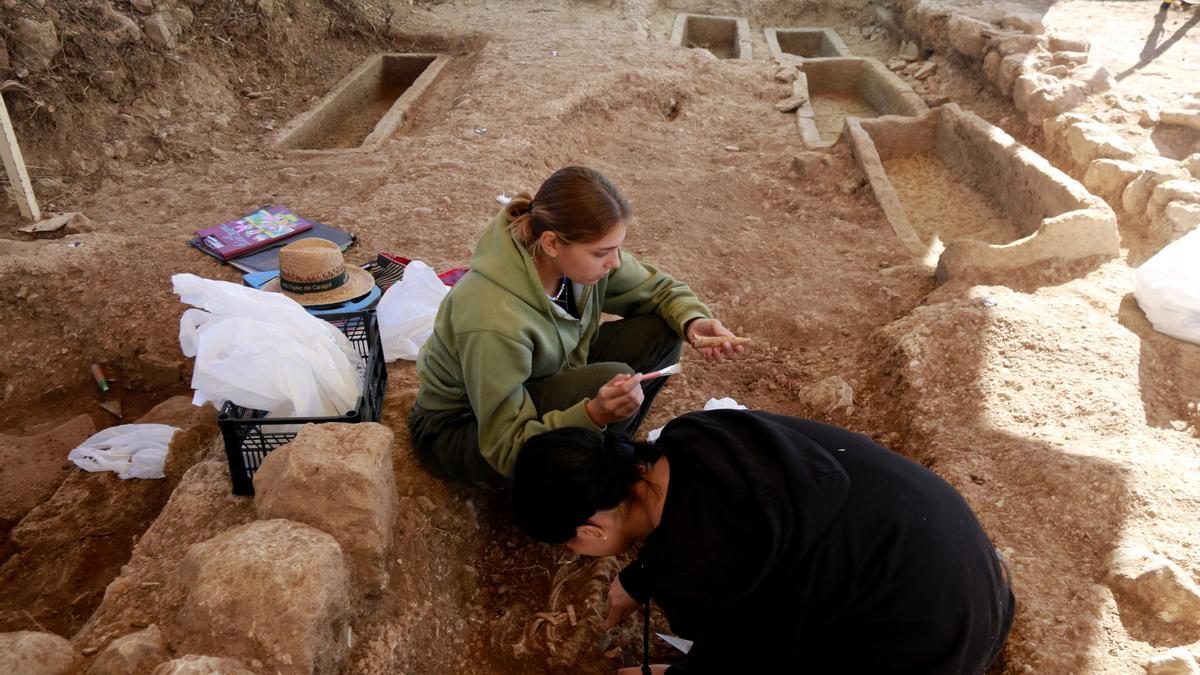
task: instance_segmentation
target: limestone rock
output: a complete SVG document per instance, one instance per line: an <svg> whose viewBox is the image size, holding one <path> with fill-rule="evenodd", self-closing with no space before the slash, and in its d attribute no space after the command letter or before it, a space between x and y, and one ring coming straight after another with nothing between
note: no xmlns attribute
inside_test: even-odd
<svg viewBox="0 0 1200 675"><path fill-rule="evenodd" d="M105 24L111 28L103 33L104 38L112 44L119 45L140 42L143 37L142 30L133 19L109 6L105 6L104 10Z"/></svg>
<svg viewBox="0 0 1200 675"><path fill-rule="evenodd" d="M87 671L87 675L148 675L160 664L168 659L161 633L157 625L151 625L144 630L124 636L115 640L97 656Z"/></svg>
<svg viewBox="0 0 1200 675"><path fill-rule="evenodd" d="M207 540L224 531L256 520L252 501L231 494L228 461L223 456L195 464L170 494L170 499L152 524L138 540L128 561L117 570L113 570L107 587L102 589L104 599L73 638L77 645L103 645L114 636L126 633L131 620L128 611L131 607L154 607L144 618L147 622L159 624L169 642L172 629L170 624L186 592L174 583L177 568L191 545ZM167 469L170 478L170 454Z"/></svg>
<svg viewBox="0 0 1200 675"><path fill-rule="evenodd" d="M1136 153L1123 138L1106 125L1095 122L1080 122L1066 128L1066 144L1075 166L1084 171L1094 160L1103 158L1110 159L1131 159Z"/></svg>
<svg viewBox="0 0 1200 675"><path fill-rule="evenodd" d="M986 79L994 85L998 85L1000 77L1000 66L1002 57L997 51L989 51L984 58L983 65L983 69Z"/></svg>
<svg viewBox="0 0 1200 675"><path fill-rule="evenodd" d="M1151 101L1142 104L1137 110L1139 117L1139 125L1148 128L1153 127L1160 123L1161 119L1161 106L1155 102Z"/></svg>
<svg viewBox="0 0 1200 675"><path fill-rule="evenodd" d="M1050 55L1049 64L1056 65L1081 66L1088 62L1088 54L1085 52L1055 52Z"/></svg>
<svg viewBox="0 0 1200 675"><path fill-rule="evenodd" d="M263 672L306 673L336 671L348 648L349 624L348 574L340 546L333 537L306 525L284 520L263 520L238 527L190 547L179 566L174 581L186 594L168 639L175 653L217 650L233 657L264 662Z"/></svg>
<svg viewBox="0 0 1200 675"><path fill-rule="evenodd" d="M918 45L912 41L904 41L901 45L898 55L901 58L907 61L917 61L920 57L920 53Z"/></svg>
<svg viewBox="0 0 1200 675"><path fill-rule="evenodd" d="M1107 201L1112 201L1119 198L1125 187L1141 173L1142 167L1129 161L1114 159L1097 159L1090 164L1082 181L1084 185L1090 192L1103 198Z"/></svg>
<svg viewBox="0 0 1200 675"><path fill-rule="evenodd" d="M1145 215L1152 221L1163 211L1168 203L1176 201L1193 204L1200 204L1200 181L1185 179L1171 179L1160 183L1155 186L1147 203L1145 211Z"/></svg>
<svg viewBox="0 0 1200 675"><path fill-rule="evenodd" d="M147 18L144 24L144 30L147 37L153 44L166 49L175 49L177 38L182 29L174 14L168 11L159 11Z"/></svg>
<svg viewBox="0 0 1200 675"><path fill-rule="evenodd" d="M1175 563L1146 549L1135 546L1125 546L1114 550L1110 562L1109 584L1117 598L1119 609L1122 613L1129 610L1149 612L1162 621L1200 626L1200 587Z"/></svg>
<svg viewBox="0 0 1200 675"><path fill-rule="evenodd" d="M1030 13L1020 13L1007 16L1001 19L999 23L1002 27L1017 30L1032 35L1039 35L1045 32L1045 26L1041 19L1038 15Z"/></svg>
<svg viewBox="0 0 1200 675"><path fill-rule="evenodd" d="M954 15L947 21L947 30L949 43L953 49L968 58L977 60L983 57L987 41L986 31L993 29L990 24L961 15Z"/></svg>
<svg viewBox="0 0 1200 675"><path fill-rule="evenodd" d="M191 26L194 21L194 14L189 8L182 6L176 6L171 9L177 22L179 23L182 28L187 28Z"/></svg>
<svg viewBox="0 0 1200 675"><path fill-rule="evenodd" d="M1048 151L1062 155L1068 154L1065 142L1066 129L1079 122L1091 122L1093 118L1081 114L1069 112L1046 118L1041 125Z"/></svg>
<svg viewBox="0 0 1200 675"><path fill-rule="evenodd" d="M375 423L346 424L305 425L293 441L268 455L254 477L256 511L260 519L282 518L307 524L333 536L349 559L356 588L372 593L383 589L387 581L387 564L397 506L392 460L393 433L386 427Z"/></svg>
<svg viewBox="0 0 1200 675"><path fill-rule="evenodd" d="M1056 81L1055 83L1035 90L1029 97L1026 113L1028 121L1032 124L1038 124L1047 118L1052 117L1075 108L1085 100L1086 96L1082 88L1072 81Z"/></svg>
<svg viewBox="0 0 1200 675"><path fill-rule="evenodd" d="M1160 114L1160 121L1164 124L1178 125L1200 130L1200 110L1183 108L1168 108L1162 110Z"/></svg>
<svg viewBox="0 0 1200 675"><path fill-rule="evenodd" d="M1027 72L1034 70L1035 60L1026 53L1015 53L1002 58L999 67L999 74L996 84L1003 95L1011 95L1014 84L1019 77Z"/></svg>
<svg viewBox="0 0 1200 675"><path fill-rule="evenodd" d="M808 98L804 96L792 96L777 102L774 106L777 111L784 112L791 112L801 107L808 102Z"/></svg>
<svg viewBox="0 0 1200 675"><path fill-rule="evenodd" d="M997 52L1003 57L1018 54L1028 54L1040 48L1045 41L1038 36L1019 34L1006 34L993 37L992 43Z"/></svg>
<svg viewBox="0 0 1200 675"><path fill-rule="evenodd" d="M1086 39L1074 36L1064 35L1052 35L1048 37L1047 48L1053 52L1067 52L1086 53L1090 51L1090 42Z"/></svg>
<svg viewBox="0 0 1200 675"><path fill-rule="evenodd" d="M1195 153L1186 158L1182 163L1194 178L1200 179L1200 153Z"/></svg>
<svg viewBox="0 0 1200 675"><path fill-rule="evenodd" d="M1054 77L1041 72L1031 72L1019 76L1014 83L1012 93L1012 99L1017 110L1023 112L1028 110L1030 98L1035 90L1054 85L1059 81Z"/></svg>
<svg viewBox="0 0 1200 675"><path fill-rule="evenodd" d="M1089 94L1099 94L1110 90L1116 87L1117 82L1109 70L1100 64L1085 64L1074 68L1071 72L1071 76L1082 83Z"/></svg>
<svg viewBox="0 0 1200 675"><path fill-rule="evenodd" d="M790 83L796 80L798 73L796 68L792 66L778 68L774 76L776 80L786 83Z"/></svg>
<svg viewBox="0 0 1200 675"><path fill-rule="evenodd" d="M1189 203L1180 201L1174 201L1167 204L1161 212L1152 217L1151 224L1151 234L1154 240L1164 244L1172 242L1200 227L1200 204Z"/></svg>
<svg viewBox="0 0 1200 675"><path fill-rule="evenodd" d="M1175 647L1164 653L1152 657L1144 666L1147 675L1200 675L1200 667L1190 652L1185 647Z"/></svg>
<svg viewBox="0 0 1200 675"><path fill-rule="evenodd" d="M246 667L236 659L194 655L187 655L162 664L152 672L152 675L256 675Z"/></svg>
<svg viewBox="0 0 1200 675"><path fill-rule="evenodd" d="M13 25L12 45L17 67L22 67L33 73L42 72L49 68L53 60L61 50L61 44L53 21L49 20L39 22L25 17L19 17Z"/></svg>
<svg viewBox="0 0 1200 675"><path fill-rule="evenodd" d="M1174 179L1183 177L1184 170L1176 165L1174 168L1156 166L1147 168L1124 189L1121 200L1122 207L1127 213L1140 216L1144 214L1149 201L1155 188L1161 183Z"/></svg>
<svg viewBox="0 0 1200 675"><path fill-rule="evenodd" d="M1070 74L1070 69L1066 66L1058 65L1060 66L1054 66L1047 68L1041 72L1056 79L1062 79L1068 77Z"/></svg>
<svg viewBox="0 0 1200 675"><path fill-rule="evenodd" d="M838 376L830 376L817 383L804 392L801 397L802 401L817 410L828 413L843 409L848 411L853 409L853 390L850 384Z"/></svg>
<svg viewBox="0 0 1200 675"><path fill-rule="evenodd" d="M64 638L54 634L29 631L0 633L0 673L7 675L60 675L71 672L75 667L78 656L70 642Z"/></svg>
<svg viewBox="0 0 1200 675"><path fill-rule="evenodd" d="M155 9L155 5L153 0L131 0L131 5L135 10L144 15L150 15Z"/></svg>
<svg viewBox="0 0 1200 675"><path fill-rule="evenodd" d="M938 64L932 61L928 61L920 66L913 75L914 78L918 80L924 80L931 76L937 72Z"/></svg>
<svg viewBox="0 0 1200 675"><path fill-rule="evenodd" d="M805 151L797 154L793 160L793 169L798 177L805 178L809 178L813 177L820 171L831 166L833 162L832 158L826 153L815 151Z"/></svg>

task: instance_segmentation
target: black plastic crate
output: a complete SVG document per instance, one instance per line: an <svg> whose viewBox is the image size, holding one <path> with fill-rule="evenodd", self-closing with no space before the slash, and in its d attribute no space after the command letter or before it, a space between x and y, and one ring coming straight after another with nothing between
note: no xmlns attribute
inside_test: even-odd
<svg viewBox="0 0 1200 675"><path fill-rule="evenodd" d="M217 422L223 437L230 470L234 495L254 495L252 477L268 453L294 439L298 430L290 427L306 424L334 422L353 423L366 421L375 422L381 417L387 379L386 367L375 311L371 311L324 315L320 317L340 329L348 338L366 365L363 384L355 409L339 416L299 418L265 418L266 412L242 407L227 401L221 409Z"/></svg>

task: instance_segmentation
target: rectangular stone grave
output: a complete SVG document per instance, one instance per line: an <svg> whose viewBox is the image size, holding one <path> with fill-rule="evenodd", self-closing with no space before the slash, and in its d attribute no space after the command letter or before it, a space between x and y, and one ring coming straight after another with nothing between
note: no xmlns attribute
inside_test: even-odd
<svg viewBox="0 0 1200 675"><path fill-rule="evenodd" d="M851 57L850 51L838 34L834 30L826 28L799 27L801 28L766 28L764 32L771 55L776 58L785 58L789 55L806 59L840 57Z"/></svg>
<svg viewBox="0 0 1200 675"><path fill-rule="evenodd" d="M286 150L325 152L368 151L377 149L397 130L418 100L424 95L449 60L448 56L432 54L383 53L370 56L312 108L293 119L277 134L274 148Z"/></svg>
<svg viewBox="0 0 1200 675"><path fill-rule="evenodd" d="M893 229L912 254L935 266L939 281L971 277L973 272L1022 268L1046 260L1118 256L1119 241L1115 214L1103 200L1090 194L1080 183L1052 166L1047 160L1020 144L1001 129L951 103L914 117L888 116L871 119L847 119L846 132L851 147Z"/></svg>
<svg viewBox="0 0 1200 675"><path fill-rule="evenodd" d="M849 117L870 118L886 115L918 115L928 109L920 97L906 83L875 59L852 58L826 58L806 60L800 65L802 75L793 85L795 94L808 102L797 109L797 120L803 142L809 147L827 147L833 144L842 130L844 120Z"/></svg>
<svg viewBox="0 0 1200 675"><path fill-rule="evenodd" d="M752 51L749 35L749 26L746 19L732 16L714 16L682 13L676 16L671 39L672 44L687 48L705 48L721 59L752 60Z"/></svg>

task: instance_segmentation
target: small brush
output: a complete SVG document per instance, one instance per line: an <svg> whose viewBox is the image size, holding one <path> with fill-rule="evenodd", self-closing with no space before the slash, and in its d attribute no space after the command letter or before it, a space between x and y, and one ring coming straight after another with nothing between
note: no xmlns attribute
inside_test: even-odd
<svg viewBox="0 0 1200 675"><path fill-rule="evenodd" d="M681 365L677 363L674 365L649 373L643 375L641 379L642 382L665 376L680 374L681 372Z"/></svg>

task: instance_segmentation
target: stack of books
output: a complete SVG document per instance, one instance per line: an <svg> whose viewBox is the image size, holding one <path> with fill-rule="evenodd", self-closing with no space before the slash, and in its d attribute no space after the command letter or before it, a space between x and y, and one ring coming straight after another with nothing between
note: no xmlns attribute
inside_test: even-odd
<svg viewBox="0 0 1200 675"><path fill-rule="evenodd" d="M291 242L313 237L324 238L336 244L344 251L355 242L355 235L302 217L285 207L269 206L238 219L198 231L188 244L213 257L248 273L278 270L278 249Z"/></svg>

